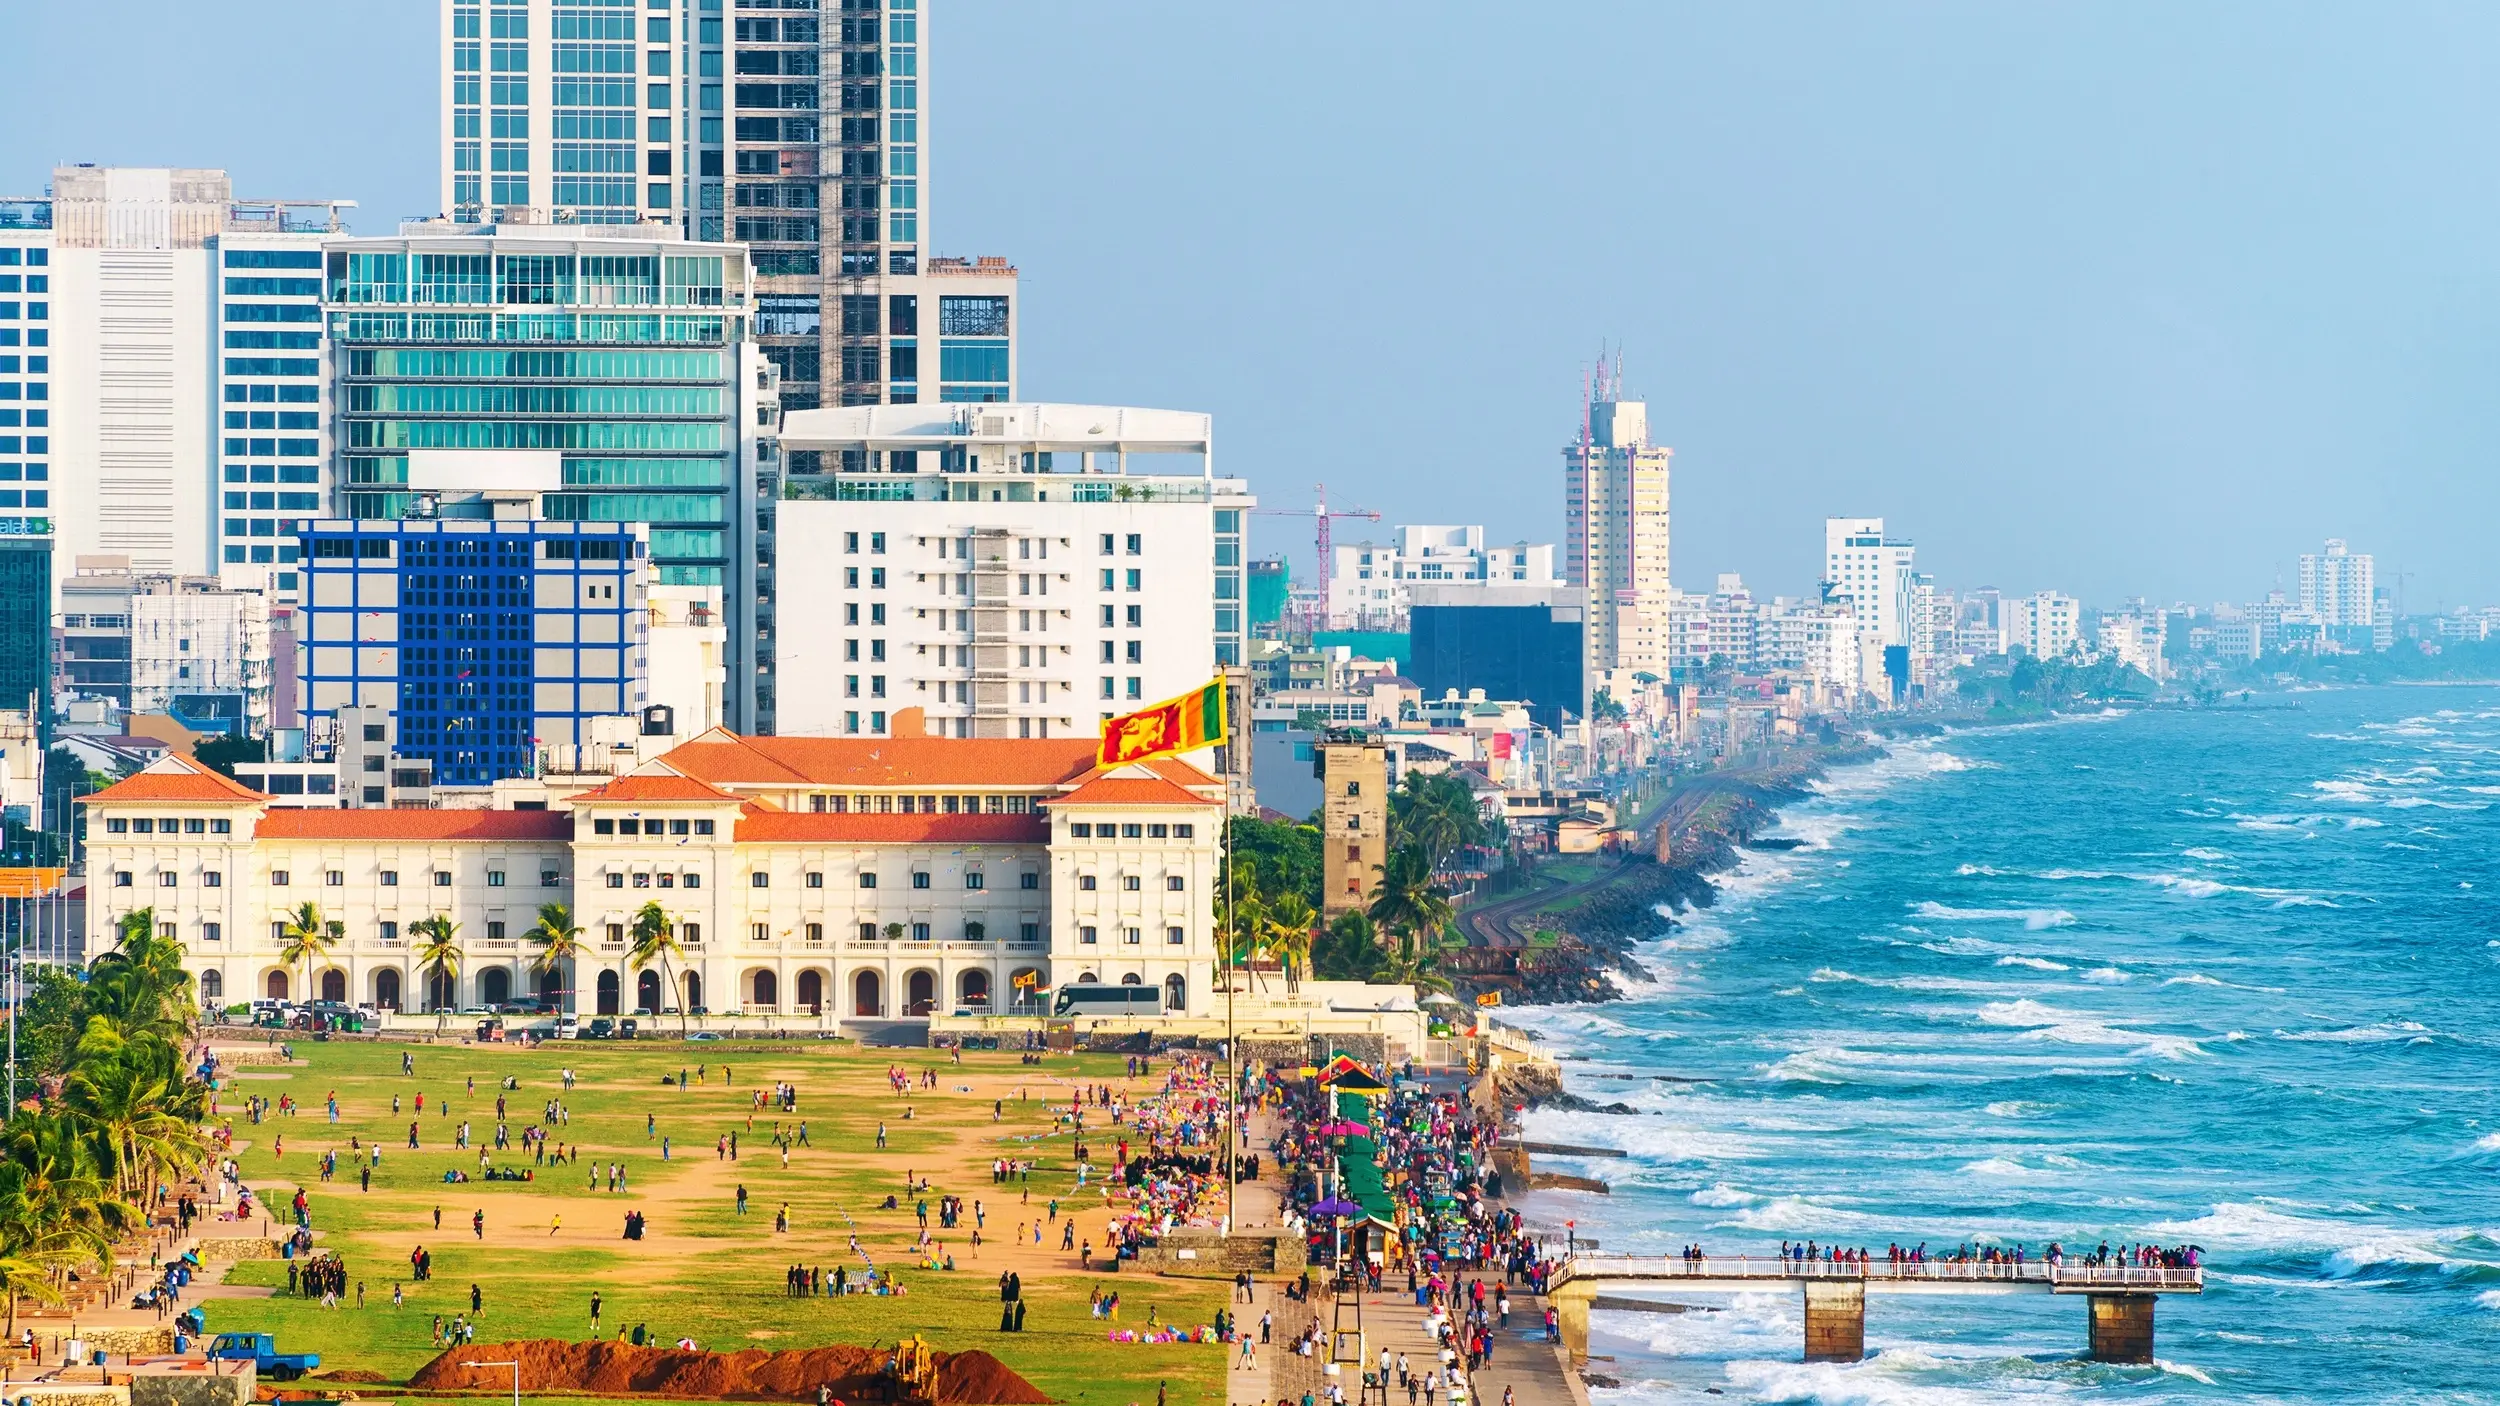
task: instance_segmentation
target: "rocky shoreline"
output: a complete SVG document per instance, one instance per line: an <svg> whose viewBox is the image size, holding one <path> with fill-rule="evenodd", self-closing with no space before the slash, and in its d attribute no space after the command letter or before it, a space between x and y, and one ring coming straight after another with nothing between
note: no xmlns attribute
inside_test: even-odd
<svg viewBox="0 0 2500 1406"><path fill-rule="evenodd" d="M1882 747L1872 744L1815 748L1758 775L1705 777L1706 795L1669 837L1667 860L1648 854L1629 855L1578 901L1562 911L1536 914L1533 922L1556 935L1551 943L1519 948L1474 947L1455 954L1446 967L1462 999L1476 999L1493 992L1503 1004L1586 1004L1622 999L1616 975L1640 979L1648 975L1634 954L1637 944L1654 938L1680 914L1714 906L1719 889L1710 876L1735 868L1747 846L1778 821L1777 808L1812 796L1809 784L1835 767L1872 760L1885 754Z"/></svg>

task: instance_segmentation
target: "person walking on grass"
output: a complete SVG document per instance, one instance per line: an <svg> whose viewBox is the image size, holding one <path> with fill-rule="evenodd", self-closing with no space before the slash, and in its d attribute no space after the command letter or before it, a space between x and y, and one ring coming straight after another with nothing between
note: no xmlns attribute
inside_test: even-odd
<svg viewBox="0 0 2500 1406"><path fill-rule="evenodd" d="M589 1310L591 1333L595 1338L601 1330L602 1295L594 1289L589 1301Z"/></svg>

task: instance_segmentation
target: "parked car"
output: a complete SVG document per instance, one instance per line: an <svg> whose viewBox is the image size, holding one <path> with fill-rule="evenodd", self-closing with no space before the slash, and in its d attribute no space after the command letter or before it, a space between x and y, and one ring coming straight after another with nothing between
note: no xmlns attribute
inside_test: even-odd
<svg viewBox="0 0 2500 1406"><path fill-rule="evenodd" d="M639 1021L630 1017L617 1022L614 1038L622 1040L633 1040L638 1037Z"/></svg>
<svg viewBox="0 0 2500 1406"><path fill-rule="evenodd" d="M686 1040L693 1042L714 1042L721 1041L724 1037L720 1032L707 1030L692 1031L685 1036Z"/></svg>
<svg viewBox="0 0 2500 1406"><path fill-rule="evenodd" d="M561 1014L556 1017L553 1028L553 1037L559 1039L576 1039L580 1037L580 1022L577 1016L569 1014Z"/></svg>
<svg viewBox="0 0 2500 1406"><path fill-rule="evenodd" d="M582 1029L580 1038L595 1040L605 1040L613 1038L616 1032L616 1021L610 1017L600 1016L592 1019Z"/></svg>

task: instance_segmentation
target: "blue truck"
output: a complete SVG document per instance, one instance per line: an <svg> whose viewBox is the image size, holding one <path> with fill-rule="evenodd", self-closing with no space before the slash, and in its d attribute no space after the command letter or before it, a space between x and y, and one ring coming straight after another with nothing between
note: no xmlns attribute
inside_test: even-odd
<svg viewBox="0 0 2500 1406"><path fill-rule="evenodd" d="M220 1361L249 1361L254 1363L257 1375L274 1380L293 1380L301 1377L321 1365L318 1354L282 1354L277 1351L272 1336L264 1333L235 1332L219 1334L209 1347L208 1358Z"/></svg>

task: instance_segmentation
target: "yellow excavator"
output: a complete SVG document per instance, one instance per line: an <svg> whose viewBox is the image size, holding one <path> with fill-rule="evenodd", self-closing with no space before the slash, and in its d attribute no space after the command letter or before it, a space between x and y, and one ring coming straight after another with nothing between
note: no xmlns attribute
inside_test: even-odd
<svg viewBox="0 0 2500 1406"><path fill-rule="evenodd" d="M934 1350L924 1338L916 1334L900 1339L887 1364L887 1373L890 1383L891 1399L897 1402L927 1402L934 1399L937 1368Z"/></svg>

